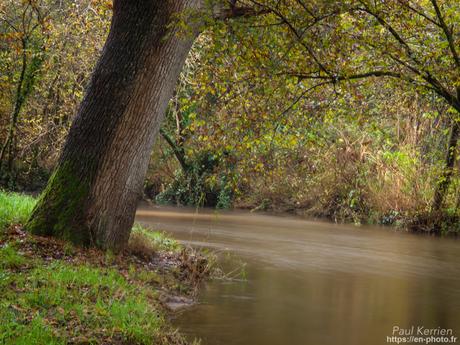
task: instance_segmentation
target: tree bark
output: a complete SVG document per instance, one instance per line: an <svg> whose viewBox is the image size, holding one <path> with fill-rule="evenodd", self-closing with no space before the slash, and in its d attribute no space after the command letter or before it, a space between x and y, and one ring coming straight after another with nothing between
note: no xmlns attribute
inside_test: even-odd
<svg viewBox="0 0 460 345"><path fill-rule="evenodd" d="M22 59L20 76L18 82L15 99L15 104L10 119L7 136L5 141L0 152L0 173L3 167L3 162L8 154L7 164L8 174L11 174L12 153L13 149L14 139L16 132L18 119L20 112L25 100L25 96L23 91L24 83L26 76L26 71L28 66L27 61L27 41L24 37L21 41L22 43Z"/></svg>
<svg viewBox="0 0 460 345"><path fill-rule="evenodd" d="M432 210L437 213L442 207L444 202L445 196L448 190L453 173L455 162L457 155L457 146L460 135L460 128L459 123L455 120L452 121L451 131L447 147L444 169L440 178L440 180L436 188L433 201Z"/></svg>
<svg viewBox="0 0 460 345"><path fill-rule="evenodd" d="M160 133L161 135L171 148L183 171L185 175L189 172L190 168L185 158L185 153L183 147L172 139L166 131L161 128L160 129Z"/></svg>
<svg viewBox="0 0 460 345"><path fill-rule="evenodd" d="M59 161L26 226L33 234L61 237L79 245L92 245L116 251L121 250L128 241L150 156L150 152L181 70L194 39L194 35L175 35L172 24L178 13L198 9L199 0L166 0L162 1L146 0L115 0L110 31L104 48L76 117L72 125Z"/></svg>

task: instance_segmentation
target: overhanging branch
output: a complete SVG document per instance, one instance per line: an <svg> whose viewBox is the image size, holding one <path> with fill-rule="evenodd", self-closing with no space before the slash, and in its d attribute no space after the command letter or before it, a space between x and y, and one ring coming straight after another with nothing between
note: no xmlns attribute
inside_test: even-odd
<svg viewBox="0 0 460 345"><path fill-rule="evenodd" d="M226 19L244 17L252 17L261 15L269 13L270 11L266 9L258 9L254 7L246 6L239 6L237 0L230 0L226 3L228 3L228 7L224 7L217 9L214 13L214 18L222 20Z"/></svg>

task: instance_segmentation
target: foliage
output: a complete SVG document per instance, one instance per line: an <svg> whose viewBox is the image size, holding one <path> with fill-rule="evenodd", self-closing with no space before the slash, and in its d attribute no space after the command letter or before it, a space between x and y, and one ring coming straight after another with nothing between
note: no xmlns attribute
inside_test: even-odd
<svg viewBox="0 0 460 345"><path fill-rule="evenodd" d="M456 147L449 144L449 136L458 125L459 85L460 8L456 1L365 1L244 0L231 2L236 19L224 19L228 4L217 1L206 2L205 13L178 13L181 34L189 34L188 18L198 22L202 33L195 42L168 109L167 117L154 149L145 185L148 196L162 203L295 211L343 221L403 224L405 220L432 213L437 193L444 188L441 215L457 215L460 202L460 187ZM2 52L0 56L0 143L6 140L21 70L21 58L26 57L29 74L33 79L18 118L13 178L3 182L8 188L40 189L59 156L59 149L102 45L108 28L111 6L104 1L53 2L42 0L1 7ZM25 9L35 26L13 29L8 23L16 23ZM22 49L21 37L29 37L28 49ZM448 165L447 153L454 157L452 166Z"/></svg>
<svg viewBox="0 0 460 345"><path fill-rule="evenodd" d="M233 194L231 187L227 184L226 175L216 176L213 172L218 168L221 158L213 154L205 151L199 153L198 157L188 158L192 162L186 171L182 170L178 170L172 182L164 190L156 196L156 201L160 203L173 203L179 205L187 205L208 206L220 208L227 208L231 205Z"/></svg>
<svg viewBox="0 0 460 345"><path fill-rule="evenodd" d="M14 146L9 157L2 155L0 183L11 189L32 190L43 187L58 156L60 148L81 98L90 73L102 48L103 42L107 32L111 9L106 1L97 2L88 0L54 2L46 0L22 1L8 0L0 4L0 141L2 150L8 138L8 134L11 128ZM13 114L17 118L13 122ZM18 94L19 89L23 90Z"/></svg>
<svg viewBox="0 0 460 345"><path fill-rule="evenodd" d="M445 155L449 133L458 119L456 90L459 76L456 55L460 35L456 25L460 12L456 2L411 2L391 1L378 3L363 1L267 1L245 1L263 14L241 20L215 21L197 41L189 58L188 71L181 81L181 90L187 89L186 97L175 97L174 112L187 112L189 121L180 131L187 134L185 150L192 158L199 152L213 152L223 160L213 174L214 178L223 175L230 183L232 202L241 207L289 210L328 217L337 221L401 223L414 215L430 213L437 187L452 169L446 166ZM164 165L175 168L161 141L157 147L162 164L152 167L151 173L159 179L163 189L173 181L177 184L177 175L163 172ZM456 213L459 198L457 166L446 194L445 206ZM190 190L198 183L184 183L174 189Z"/></svg>

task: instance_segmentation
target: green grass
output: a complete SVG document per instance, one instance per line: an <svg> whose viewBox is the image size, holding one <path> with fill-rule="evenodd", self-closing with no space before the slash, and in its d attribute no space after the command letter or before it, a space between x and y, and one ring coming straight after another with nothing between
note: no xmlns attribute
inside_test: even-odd
<svg viewBox="0 0 460 345"><path fill-rule="evenodd" d="M116 270L109 268L98 268L83 264L76 266L57 261L45 266L39 263L27 274L3 271L0 275L0 344L65 344L70 341L86 341L90 343L99 343L103 339L109 340L120 339L128 343L141 344L152 344L160 333L164 325L164 320L160 315L155 301L156 291L145 286L130 283Z"/></svg>
<svg viewBox="0 0 460 345"><path fill-rule="evenodd" d="M0 344L38 345L59 344L104 344L108 343L125 344L184 344L182 338L172 330L163 316L164 312L158 301L159 290L166 291L182 283L173 274L149 269L133 260L131 264L124 262L132 257L118 258L112 254L80 249L69 244L38 239L29 235L23 235L18 239L13 232L0 237ZM31 197L13 193L0 192L0 235L9 225L25 223L35 204L35 200ZM136 225L133 229L133 238L146 246L141 248L145 253L161 251L178 252L182 249L179 243L160 232L153 232ZM49 260L50 251L60 251L62 259ZM39 251L39 245L45 246Z"/></svg>
<svg viewBox="0 0 460 345"><path fill-rule="evenodd" d="M19 268L24 265L26 261L24 257L17 252L17 251L11 243L7 243L0 247L0 270L3 269L12 269Z"/></svg>
<svg viewBox="0 0 460 345"><path fill-rule="evenodd" d="M33 197L23 195L15 193L9 193L0 191L0 231L10 224L24 224L27 220L32 210L35 205L36 201Z"/></svg>
<svg viewBox="0 0 460 345"><path fill-rule="evenodd" d="M149 249L155 251L170 251L175 252L179 251L182 247L178 242L167 235L166 233L158 231L152 231L143 227L139 224L135 224L132 229L131 236L131 240L141 239L144 245Z"/></svg>

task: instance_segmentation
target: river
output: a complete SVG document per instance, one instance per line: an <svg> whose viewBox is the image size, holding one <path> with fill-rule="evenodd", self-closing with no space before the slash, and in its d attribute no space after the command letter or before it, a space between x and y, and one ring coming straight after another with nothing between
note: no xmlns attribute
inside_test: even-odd
<svg viewBox="0 0 460 345"><path fill-rule="evenodd" d="M164 230L186 244L211 248L220 253L225 265L232 265L237 268L245 264L243 279L211 281L204 286L200 294L198 304L178 315L174 322L189 338L202 338L202 345L367 345L390 344L387 337L392 335L393 327L407 328L414 327L452 329L454 336L460 337L460 241L452 238L439 238L416 235L381 227L342 225L306 220L291 216L260 215L248 212L200 210L140 205L135 221L152 228Z"/></svg>

